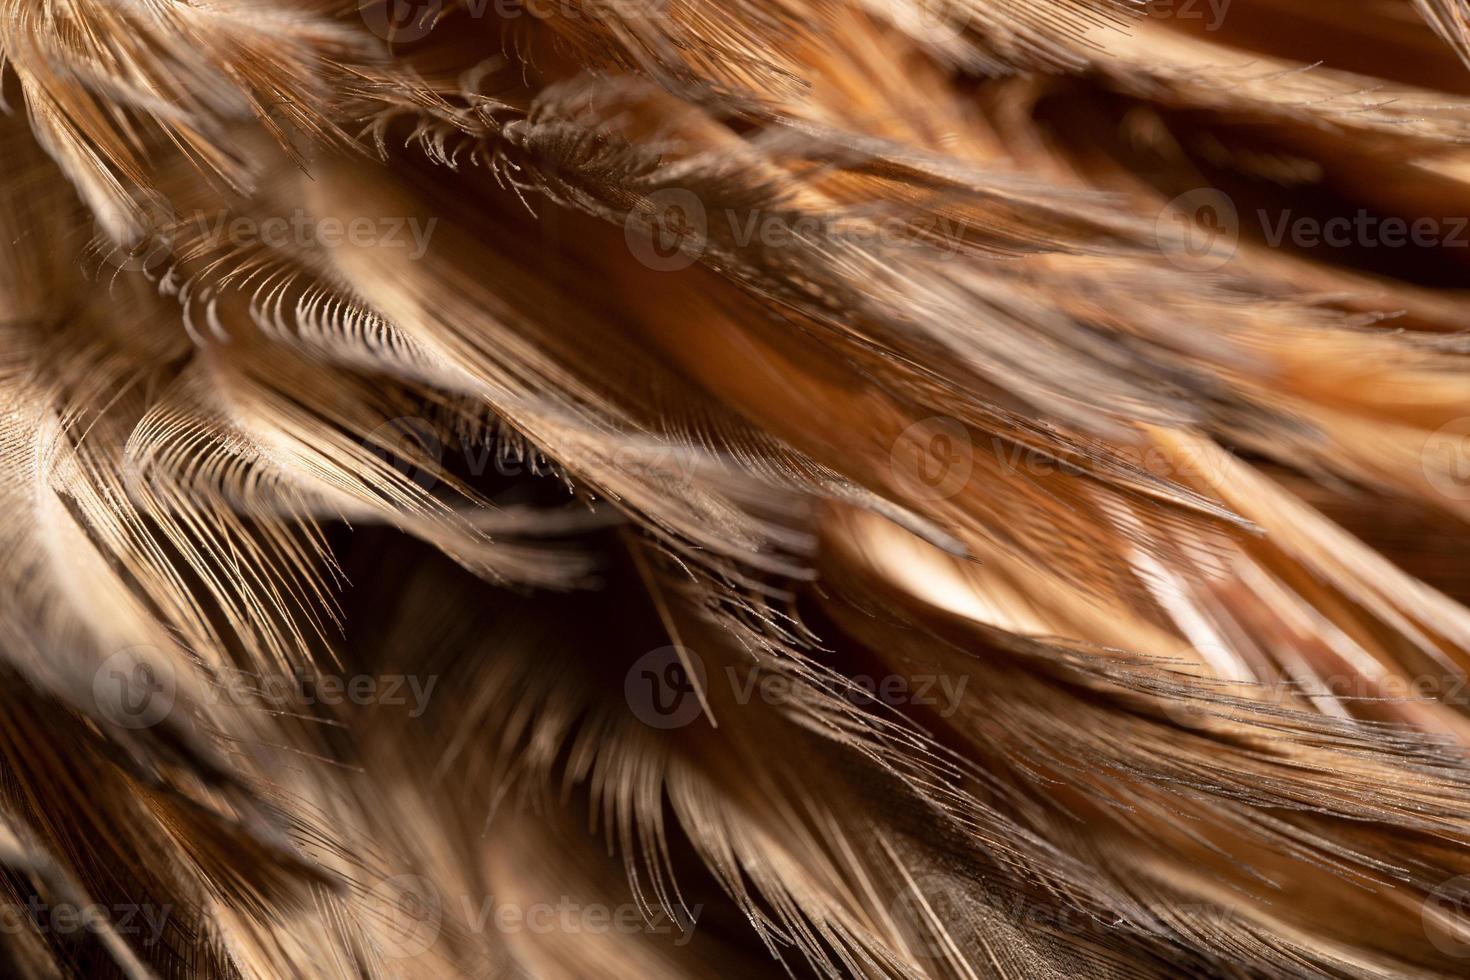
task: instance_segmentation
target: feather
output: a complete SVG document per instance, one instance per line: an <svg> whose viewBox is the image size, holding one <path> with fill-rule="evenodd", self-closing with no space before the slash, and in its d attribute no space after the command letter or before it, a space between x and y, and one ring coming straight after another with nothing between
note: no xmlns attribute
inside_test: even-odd
<svg viewBox="0 0 1470 980"><path fill-rule="evenodd" d="M35 977L845 976L906 978L1449 977L1464 974L1470 870L1470 591L1462 574L1470 407L1463 299L1470 45L1464 2L1016 0L583 0L425 3L251 0L0 0L0 914L6 972Z"/></svg>

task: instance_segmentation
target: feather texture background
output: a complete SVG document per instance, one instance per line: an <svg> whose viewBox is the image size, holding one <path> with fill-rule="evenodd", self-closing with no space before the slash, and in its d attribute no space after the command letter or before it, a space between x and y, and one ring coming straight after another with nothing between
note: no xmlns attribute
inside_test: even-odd
<svg viewBox="0 0 1470 980"><path fill-rule="evenodd" d="M0 570L0 951L8 974L42 977L1456 977L1470 965L1470 549L1470 395L1463 286L1470 256L1470 20L1463 0L829 0L306 0L0 0Z"/></svg>

